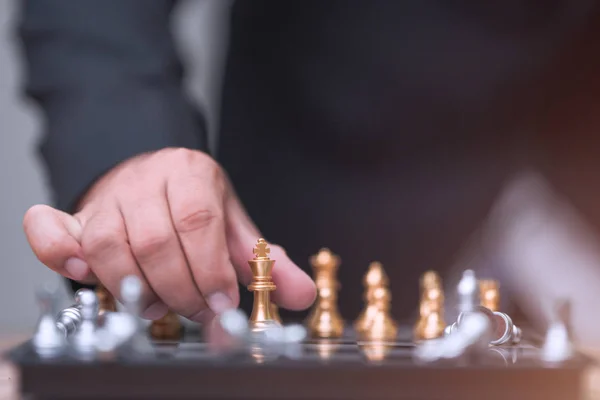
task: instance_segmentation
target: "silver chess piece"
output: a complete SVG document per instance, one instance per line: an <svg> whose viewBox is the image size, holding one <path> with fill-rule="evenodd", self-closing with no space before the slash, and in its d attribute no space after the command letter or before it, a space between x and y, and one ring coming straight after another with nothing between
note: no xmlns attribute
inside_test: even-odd
<svg viewBox="0 0 600 400"><path fill-rule="evenodd" d="M56 306L58 301L58 288L52 284L45 284L36 292L36 298L41 311L41 315L34 335L32 339L33 346L38 354L42 357L53 357L62 353L66 344L65 337L61 331L57 328L54 318Z"/></svg>
<svg viewBox="0 0 600 400"><path fill-rule="evenodd" d="M89 289L80 289L75 293L74 298L75 303L69 307L65 308L58 314L56 323L58 328L62 331L66 338L71 335L77 330L80 325L82 320L81 309L81 300L82 296L90 295L88 293L93 292Z"/></svg>
<svg viewBox="0 0 600 400"><path fill-rule="evenodd" d="M152 345L147 333L142 324L140 316L141 312L142 283L138 277L134 275L129 275L122 280L120 289L121 293L122 302L128 316L132 319L134 326L132 336L129 341L129 347L135 354L147 354L152 352Z"/></svg>
<svg viewBox="0 0 600 400"><path fill-rule="evenodd" d="M464 271L460 281L457 286L458 302L458 313L465 313L472 312L477 305L479 305L479 292L477 279L473 270L468 269Z"/></svg>
<svg viewBox="0 0 600 400"><path fill-rule="evenodd" d="M543 361L550 363L561 363L566 361L572 357L574 352L569 333L568 326L568 313L569 303L565 299L557 302L554 308L554 314L547 331L544 343L542 349L541 357Z"/></svg>
<svg viewBox="0 0 600 400"><path fill-rule="evenodd" d="M97 337L96 333L97 325L96 321L98 316L99 306L97 297L92 290L87 290L80 293L80 305L81 321L79 326L71 337L71 341L73 350L76 355L87 358L94 355L96 348L96 343Z"/></svg>

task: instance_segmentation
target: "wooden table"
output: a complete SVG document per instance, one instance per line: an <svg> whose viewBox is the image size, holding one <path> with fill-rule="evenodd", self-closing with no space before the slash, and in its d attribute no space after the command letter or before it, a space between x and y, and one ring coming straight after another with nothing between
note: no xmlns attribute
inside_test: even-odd
<svg viewBox="0 0 600 400"><path fill-rule="evenodd" d="M18 374L14 367L4 360L0 360L0 400L19 400L18 391ZM600 400L600 363L599 366L590 370L585 383L589 400ZM0 352L3 352L26 339L22 336L14 336L12 337L5 337L0 339ZM600 361L600 350L585 351L585 352Z"/></svg>

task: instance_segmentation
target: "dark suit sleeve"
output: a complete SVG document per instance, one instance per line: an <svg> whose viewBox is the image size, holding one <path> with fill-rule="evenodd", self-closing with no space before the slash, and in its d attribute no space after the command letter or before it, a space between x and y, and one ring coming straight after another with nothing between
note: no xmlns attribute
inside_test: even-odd
<svg viewBox="0 0 600 400"><path fill-rule="evenodd" d="M206 150L206 138L203 120L187 100L182 89L182 67L177 56L170 30L170 18L175 2L166 0L27 0L22 3L20 33L23 44L26 70L26 92L41 108L45 117L41 154L47 166L57 208L71 212L78 199L95 180L118 163L138 154L167 147L182 147Z"/></svg>

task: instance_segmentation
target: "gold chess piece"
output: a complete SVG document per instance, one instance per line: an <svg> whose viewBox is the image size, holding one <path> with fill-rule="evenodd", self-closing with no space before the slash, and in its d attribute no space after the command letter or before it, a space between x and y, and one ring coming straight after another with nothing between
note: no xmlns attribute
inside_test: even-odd
<svg viewBox="0 0 600 400"><path fill-rule="evenodd" d="M333 254L329 249L322 248L315 256L311 257L310 261L313 268L317 290L317 299L312 311L307 320L307 328L311 337L324 338L337 338L343 336L344 326L344 321L338 310L337 303L337 292L339 289L339 284L336 278L336 274L340 263L339 257Z"/></svg>
<svg viewBox="0 0 600 400"><path fill-rule="evenodd" d="M368 327L373 317L375 316L377 309L373 295L374 290L380 287L386 287L389 285L389 281L381 263L377 262L372 262L369 266L368 270L363 279L363 285L365 288L364 300L366 304L365 309L360 314L354 323L354 330L358 333L365 331Z"/></svg>
<svg viewBox="0 0 600 400"><path fill-rule="evenodd" d="M180 339L183 332L183 328L180 320L177 314L170 310L166 315L159 319L154 321L150 324L149 331L151 337L156 340L162 340L175 341Z"/></svg>
<svg viewBox="0 0 600 400"><path fill-rule="evenodd" d="M282 321L279 312L279 307L273 302L271 302L271 313L273 320L275 320L278 324L282 324Z"/></svg>
<svg viewBox="0 0 600 400"><path fill-rule="evenodd" d="M480 301L480 305L487 308L492 311L499 311L500 305L500 285L498 281L490 279L483 279L479 281Z"/></svg>
<svg viewBox="0 0 600 400"><path fill-rule="evenodd" d="M98 284L95 291L98 301L99 308L98 309L98 315L101 316L107 312L116 312L117 308L116 301L114 297L102 284Z"/></svg>
<svg viewBox="0 0 600 400"><path fill-rule="evenodd" d="M396 340L398 330L398 326L391 316L391 294L389 288L385 287L378 287L373 291L372 298L373 304L376 308L376 312L365 331L360 332L360 336L362 340L384 342Z"/></svg>
<svg viewBox="0 0 600 400"><path fill-rule="evenodd" d="M259 238L253 252L255 256L253 260L248 261L254 278L247 289L254 292L254 298L253 309L249 321L250 329L254 332L260 332L277 323L274 319L271 309L270 292L275 290L276 287L272 280L272 271L275 261L269 258L270 249L265 239Z"/></svg>
<svg viewBox="0 0 600 400"><path fill-rule="evenodd" d="M442 336L446 325L444 318L444 295L440 277L435 271L428 271L423 274L421 281L420 317L414 327L413 334L415 340L426 340L438 338Z"/></svg>

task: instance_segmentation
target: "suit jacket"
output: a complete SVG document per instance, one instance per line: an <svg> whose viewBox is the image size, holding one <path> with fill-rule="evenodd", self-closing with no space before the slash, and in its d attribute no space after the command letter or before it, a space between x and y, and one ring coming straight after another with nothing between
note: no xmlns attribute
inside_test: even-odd
<svg viewBox="0 0 600 400"><path fill-rule="evenodd" d="M362 305L361 278L371 260L381 261L391 278L394 316L407 317L417 308L419 275L428 268L443 271L455 261L457 252L484 220L504 184L517 170L533 166L544 172L594 218L591 196L581 191L586 186L563 166L585 159L584 171L594 171L595 136L587 129L573 129L582 126L582 115L592 119L598 67L598 7L593 0L518 0L494 2L423 0L396 1L312 0L297 1L255 0L235 2L230 16L231 30L223 87L218 152L212 155L224 166L249 213L269 240L284 245L292 258L309 271L308 257L325 245L342 257L340 308L345 318L354 318ZM172 0L25 0L20 29L27 69L26 92L43 110L45 118L41 155L46 164L56 205L69 211L94 180L118 163L134 155L174 145L207 151L206 129L201 113L190 104L182 89L183 70L170 33L170 16L177 2ZM244 293L241 304L248 310L251 299Z"/></svg>

